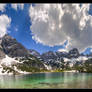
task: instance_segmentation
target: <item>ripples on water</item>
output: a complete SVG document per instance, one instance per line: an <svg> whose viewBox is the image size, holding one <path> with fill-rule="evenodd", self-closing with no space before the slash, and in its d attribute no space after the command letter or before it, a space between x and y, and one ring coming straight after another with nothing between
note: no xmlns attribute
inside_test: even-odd
<svg viewBox="0 0 92 92"><path fill-rule="evenodd" d="M10 76L4 75L0 75L0 88L84 88L82 89L87 88L92 88L92 74L90 73L69 73L67 72L63 73L65 72L61 73L57 72L58 73L40 73L34 74L22 75Z"/></svg>

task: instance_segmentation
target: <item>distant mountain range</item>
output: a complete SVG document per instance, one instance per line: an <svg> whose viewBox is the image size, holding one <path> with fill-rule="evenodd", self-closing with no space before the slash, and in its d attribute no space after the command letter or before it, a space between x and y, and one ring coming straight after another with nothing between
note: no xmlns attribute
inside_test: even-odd
<svg viewBox="0 0 92 92"><path fill-rule="evenodd" d="M31 52L29 53L36 57L40 60L44 62L46 64L51 66L53 70L54 69L56 68L57 69L61 66L61 62L64 61L70 64L70 66L74 64L76 62L72 62L77 60L80 59L80 61L84 60L88 58L86 55L80 54L77 48L74 48L72 49L68 52L63 51L65 52L58 52L60 51L55 52L51 51L46 52L40 55L41 54L34 50L28 50Z"/></svg>
<svg viewBox="0 0 92 92"><path fill-rule="evenodd" d="M61 52L57 51L58 52L49 51L44 53L40 55L40 53L32 49L29 50L27 49L15 39L12 37L8 35L6 35L1 39L0 40L0 74L7 74L11 73L10 74L14 73L17 74L22 73L39 72L47 70L49 70L62 69L64 65L65 66L68 65L69 67L73 67L76 63L80 64L83 63L90 58L91 58L92 54L88 55L90 56L84 55L79 53L78 49L76 48L71 49L69 52L64 52L66 51Z"/></svg>

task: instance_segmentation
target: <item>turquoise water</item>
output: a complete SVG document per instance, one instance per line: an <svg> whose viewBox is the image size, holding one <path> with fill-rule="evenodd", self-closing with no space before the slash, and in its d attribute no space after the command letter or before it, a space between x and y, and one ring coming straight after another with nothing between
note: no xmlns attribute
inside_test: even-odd
<svg viewBox="0 0 92 92"><path fill-rule="evenodd" d="M63 73L59 72L54 72L56 73L39 73L35 74L19 75L12 76L10 75L11 76L7 75L0 75L0 88L26 88L24 89L29 88L40 88L42 89L47 88L45 89L50 88L56 88L54 89L59 88L92 88L92 73L76 73L62 72Z"/></svg>

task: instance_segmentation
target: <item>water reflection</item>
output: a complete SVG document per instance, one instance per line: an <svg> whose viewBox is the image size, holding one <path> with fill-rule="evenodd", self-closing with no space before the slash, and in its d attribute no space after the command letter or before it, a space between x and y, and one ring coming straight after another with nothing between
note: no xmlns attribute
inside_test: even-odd
<svg viewBox="0 0 92 92"><path fill-rule="evenodd" d="M0 88L92 88L92 74L90 73L70 73L67 72L63 73L44 73L32 74L22 75L10 76L4 75L0 75Z"/></svg>

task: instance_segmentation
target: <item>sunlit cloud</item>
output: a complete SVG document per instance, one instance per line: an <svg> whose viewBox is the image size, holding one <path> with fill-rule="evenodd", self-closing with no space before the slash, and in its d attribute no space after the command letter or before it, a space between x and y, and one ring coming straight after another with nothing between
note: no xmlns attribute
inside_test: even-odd
<svg viewBox="0 0 92 92"><path fill-rule="evenodd" d="M0 15L0 38L4 36L7 32L7 28L9 27L11 22L11 17L10 19L7 15L3 14L4 15Z"/></svg>
<svg viewBox="0 0 92 92"><path fill-rule="evenodd" d="M33 37L32 37L35 41L40 43L44 45L53 46L51 47L58 45L62 45L67 39L69 42L67 49L75 48L75 47L82 51L86 48L92 46L92 16L88 13L91 5L89 4L82 4L81 8L80 5L81 4L35 4L35 6L30 5L29 12L30 20L32 23L31 27L30 25L30 30L32 31Z"/></svg>
<svg viewBox="0 0 92 92"><path fill-rule="evenodd" d="M0 11L3 12L5 11L6 4L0 4Z"/></svg>
<svg viewBox="0 0 92 92"><path fill-rule="evenodd" d="M19 8L22 10L24 9L24 4L19 4L15 3L17 4L11 4L11 7L16 10Z"/></svg>

